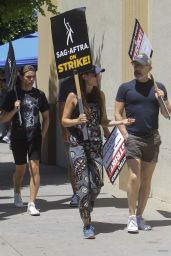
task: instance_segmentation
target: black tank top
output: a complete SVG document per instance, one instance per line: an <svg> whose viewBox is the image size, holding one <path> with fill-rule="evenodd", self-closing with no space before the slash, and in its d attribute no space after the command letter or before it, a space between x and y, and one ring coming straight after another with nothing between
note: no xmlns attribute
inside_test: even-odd
<svg viewBox="0 0 171 256"><path fill-rule="evenodd" d="M88 135L88 141L97 141L101 142L102 140L101 136L100 123L101 118L100 117L100 108L98 104L93 102L88 102L89 110L89 115L87 116L88 120L88 121L86 124ZM77 126L69 127L68 129L70 133L71 137L70 139L75 141L75 143L77 142L79 143L83 141L83 135L81 127L83 126L79 125L75 125ZM73 114L72 118L76 118L79 116L79 112L78 103L77 105L73 113Z"/></svg>

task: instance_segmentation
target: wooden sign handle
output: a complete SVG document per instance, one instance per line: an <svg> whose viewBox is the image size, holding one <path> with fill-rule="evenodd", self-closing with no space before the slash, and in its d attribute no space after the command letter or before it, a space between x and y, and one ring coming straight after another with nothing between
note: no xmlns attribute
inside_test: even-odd
<svg viewBox="0 0 171 256"><path fill-rule="evenodd" d="M170 113L166 105L162 96L161 96L158 98L160 106L163 111L164 116L165 118L170 120ZM157 91L158 87L158 86L155 80L154 79L154 78L151 73L150 76L153 82L154 87Z"/></svg>
<svg viewBox="0 0 171 256"><path fill-rule="evenodd" d="M78 78L78 73L74 72L74 77L76 88L78 100L79 110L80 114L84 113L84 110L82 100L80 88L79 77ZM83 138L84 140L88 140L88 137L87 128L86 124L82 124Z"/></svg>

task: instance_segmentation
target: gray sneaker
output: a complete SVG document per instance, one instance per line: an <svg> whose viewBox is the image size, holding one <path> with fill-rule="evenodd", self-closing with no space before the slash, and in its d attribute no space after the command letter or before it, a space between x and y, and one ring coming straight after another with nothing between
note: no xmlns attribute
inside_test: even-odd
<svg viewBox="0 0 171 256"><path fill-rule="evenodd" d="M74 194L73 195L70 202L70 207L78 207L78 201L77 196L78 195Z"/></svg>
<svg viewBox="0 0 171 256"><path fill-rule="evenodd" d="M129 216L128 220L127 229L128 233L138 233L138 230L137 219L135 215L130 215L132 216Z"/></svg>
<svg viewBox="0 0 171 256"><path fill-rule="evenodd" d="M14 203L16 207L20 207L19 208L24 206L23 203L21 196L21 194L19 193L14 193Z"/></svg>
<svg viewBox="0 0 171 256"><path fill-rule="evenodd" d="M143 216L137 216L137 223L139 231L140 230L149 231L153 228L149 225L148 225L142 217Z"/></svg>

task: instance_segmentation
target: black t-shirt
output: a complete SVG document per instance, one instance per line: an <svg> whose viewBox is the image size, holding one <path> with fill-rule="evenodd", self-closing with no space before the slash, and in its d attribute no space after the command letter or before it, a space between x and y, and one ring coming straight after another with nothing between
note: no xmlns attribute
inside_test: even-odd
<svg viewBox="0 0 171 256"><path fill-rule="evenodd" d="M70 77L66 79L60 84L60 88L58 98L58 102L65 102L69 93L72 92L74 92L76 95L76 89L74 79L73 77Z"/></svg>
<svg viewBox="0 0 171 256"><path fill-rule="evenodd" d="M135 135L140 136L151 134L152 130L158 129L159 104L155 96L154 88L152 80L149 80L149 81L145 83L141 83L135 80L123 84L119 87L116 98L116 101L120 102L124 102L125 109L127 118L134 118L136 119L135 123L127 127L128 132ZM163 84L157 82L158 88L164 91L164 100L167 100L167 93L166 89Z"/></svg>
<svg viewBox="0 0 171 256"><path fill-rule="evenodd" d="M41 131L41 127L39 117L39 112L44 112L48 110L49 109L49 105L46 97L44 93L36 88L31 88L33 89L29 91L25 91L19 88L17 90L18 101L19 99L21 102L21 106L20 110L22 122L22 125L20 125L18 112L16 113L12 119L12 132L11 137L14 138L22 138L26 137L29 140L33 138L35 136L39 135ZM2 108L4 111L9 112L14 108L14 103L16 100L16 95L14 91L11 91L7 93L7 94L4 102Z"/></svg>

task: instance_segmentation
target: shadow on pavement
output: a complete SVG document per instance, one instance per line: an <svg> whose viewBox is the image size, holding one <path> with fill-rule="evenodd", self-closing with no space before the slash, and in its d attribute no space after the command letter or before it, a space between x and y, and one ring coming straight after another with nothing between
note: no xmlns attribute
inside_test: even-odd
<svg viewBox="0 0 171 256"><path fill-rule="evenodd" d="M166 218L170 218L171 220L171 212L159 210L157 210L160 214Z"/></svg>
<svg viewBox="0 0 171 256"><path fill-rule="evenodd" d="M123 230L128 226L125 224L110 223L102 222L92 221L93 226L95 227L96 233L96 234L105 233L111 233L119 230ZM148 223L153 227L151 228L160 227L171 226L171 220L156 220L154 221L150 221L146 222Z"/></svg>
<svg viewBox="0 0 171 256"><path fill-rule="evenodd" d="M170 226L171 224L171 220L157 220L151 221L152 220L146 222L148 223L153 227L168 226Z"/></svg>
<svg viewBox="0 0 171 256"><path fill-rule="evenodd" d="M67 169L56 166L52 166L41 164L40 166L41 186L52 185L56 185L65 184L69 182L68 175L66 170ZM0 165L0 189L3 190L7 190L13 188L13 183L12 179L14 171L15 171L15 167L14 163L10 162L6 162L6 163L1 162ZM29 173L28 166L27 166L25 175L23 181L22 187L28 186L29 182Z"/></svg>
<svg viewBox="0 0 171 256"><path fill-rule="evenodd" d="M47 198L45 199L44 200L42 195L40 199L39 196L36 200L36 205L39 210L40 208L40 211L41 213L46 212L52 210L71 209L69 203L71 199L71 196L66 194L54 195L47 195L47 194L43 196ZM19 214L27 211L27 202L26 204L25 199L23 196L24 207L22 208L16 208L13 203L10 203L0 204L0 214L0 220L4 220L9 217L13 215ZM115 203L116 198L98 198L95 205L95 208L104 207L119 207L119 205ZM12 197L0 197L0 199L10 199L14 197ZM55 199L59 196L60 197L62 197L62 199ZM52 201L52 200L54 196L55 200ZM123 205L121 204L120 203L122 209L123 207ZM125 201L121 199L121 202L123 202ZM77 210L78 210L76 206L75 208ZM49 199L49 200L47 199L48 197ZM117 201L118 203L118 198Z"/></svg>
<svg viewBox="0 0 171 256"><path fill-rule="evenodd" d="M71 199L70 195L59 195L61 198L61 196L63 197L67 196L68 197L59 200L51 201L49 200L48 202L47 200L38 198L36 201L37 206L40 207L42 213L50 210L59 209L71 209L71 206L70 208L69 203ZM127 204L125 202L124 198L97 198L95 205L95 208L105 207L124 208L128 207L127 206ZM54 196L50 195L49 198L50 199ZM120 199L122 200L120 201L122 202L118 203ZM47 197L49 195L46 195L46 199ZM57 197L57 195L53 195L56 197Z"/></svg>
<svg viewBox="0 0 171 256"><path fill-rule="evenodd" d="M37 199L36 202L37 207L40 208L41 213L42 212L46 212L52 210L69 209L71 209L70 205L69 204L69 203L71 199L70 195L68 195L68 197L58 200L53 201L49 201L42 199ZM76 209L78 208L76 207L75 207ZM59 195L62 196L64 195Z"/></svg>
<svg viewBox="0 0 171 256"><path fill-rule="evenodd" d="M2 163L1 161L0 166L0 189L2 190L11 189L9 188L13 187L12 176L15 169L15 167L14 163L10 162L8 162Z"/></svg>
<svg viewBox="0 0 171 256"><path fill-rule="evenodd" d="M93 226L95 227L96 233L96 234L105 233L111 233L119 230L123 230L127 227L126 226L125 224L109 223L105 222L100 222L92 221Z"/></svg>
<svg viewBox="0 0 171 256"><path fill-rule="evenodd" d="M46 212L52 210L66 209L71 209L71 206L70 208L69 203L71 198L68 194L68 197L64 199L52 201L48 201L43 199L39 199L39 197L36 201L36 205L39 210L40 208L40 213ZM23 213L26 213L27 209L27 204L28 203L24 202L24 207L20 208L15 207L13 203L6 203L0 204L0 221L5 220L11 217L11 216ZM79 210L76 207L77 211ZM64 195L59 195L62 196ZM0 199L2 199L1 197Z"/></svg>
<svg viewBox="0 0 171 256"><path fill-rule="evenodd" d="M16 208L13 203L8 203L4 204L1 204L0 207L1 207L0 210L0 221L10 219L11 217L11 216L24 213L27 211L27 206L25 206L21 208Z"/></svg>
<svg viewBox="0 0 171 256"><path fill-rule="evenodd" d="M108 207L123 208L128 208L128 205L127 198L118 198L114 197L112 198L97 198L97 200L95 206L98 207Z"/></svg>

